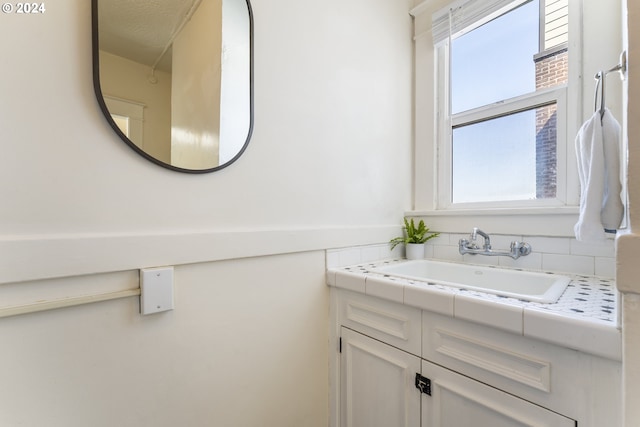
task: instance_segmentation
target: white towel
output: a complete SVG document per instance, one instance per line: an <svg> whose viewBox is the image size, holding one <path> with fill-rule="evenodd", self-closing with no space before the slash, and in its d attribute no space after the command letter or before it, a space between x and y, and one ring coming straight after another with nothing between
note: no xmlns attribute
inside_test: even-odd
<svg viewBox="0 0 640 427"><path fill-rule="evenodd" d="M580 129L576 138L576 151L578 163L578 171L581 188L580 207L579 219L574 228L576 239L582 241L596 241L605 239L605 230L615 230L619 228L624 214L624 209L621 199L620 166L619 152L620 126L609 110L606 108L602 121L599 111L586 121Z"/></svg>

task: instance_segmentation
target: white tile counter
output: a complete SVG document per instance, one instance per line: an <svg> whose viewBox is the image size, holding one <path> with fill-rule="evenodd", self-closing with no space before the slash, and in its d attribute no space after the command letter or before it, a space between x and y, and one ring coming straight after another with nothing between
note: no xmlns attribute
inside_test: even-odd
<svg viewBox="0 0 640 427"><path fill-rule="evenodd" d="M557 302L552 304L530 302L486 293L386 275L371 271L372 268L407 261L403 259L391 259L379 261L368 262L346 267L327 268L327 285L333 286L420 308L425 310L490 326L528 337L550 342L558 345L615 360L621 360L621 332L617 324L617 304L618 294L613 280L581 275L569 275L572 281Z"/></svg>

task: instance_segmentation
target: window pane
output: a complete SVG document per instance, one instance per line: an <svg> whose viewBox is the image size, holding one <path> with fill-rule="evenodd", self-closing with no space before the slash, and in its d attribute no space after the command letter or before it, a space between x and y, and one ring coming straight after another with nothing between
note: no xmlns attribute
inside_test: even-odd
<svg viewBox="0 0 640 427"><path fill-rule="evenodd" d="M468 125L461 126L453 129L452 152L452 203L481 202L551 198L556 196L556 105L553 104Z"/></svg>
<svg viewBox="0 0 640 427"><path fill-rule="evenodd" d="M539 0L533 0L453 40L451 46L451 110L453 114L531 92L536 91L536 68L533 57L539 52Z"/></svg>

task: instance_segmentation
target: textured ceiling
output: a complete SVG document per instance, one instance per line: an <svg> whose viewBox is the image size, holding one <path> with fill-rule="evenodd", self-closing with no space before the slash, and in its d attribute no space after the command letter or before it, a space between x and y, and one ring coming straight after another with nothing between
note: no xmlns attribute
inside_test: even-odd
<svg viewBox="0 0 640 427"><path fill-rule="evenodd" d="M197 0L98 0L99 37L100 49L116 55L121 56L146 65L152 66L157 60L186 15ZM171 52L169 50L157 68L166 71L170 71L171 65Z"/></svg>

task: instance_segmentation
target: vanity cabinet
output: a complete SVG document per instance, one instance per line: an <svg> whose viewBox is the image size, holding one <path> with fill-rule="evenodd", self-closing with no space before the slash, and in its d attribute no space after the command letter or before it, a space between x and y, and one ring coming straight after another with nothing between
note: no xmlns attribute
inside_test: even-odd
<svg viewBox="0 0 640 427"><path fill-rule="evenodd" d="M476 324L355 292L337 290L334 296L338 349L335 388L336 394L333 423L340 427L454 427L473 426L510 427L514 426L583 427L620 426L620 363Z"/></svg>
<svg viewBox="0 0 640 427"><path fill-rule="evenodd" d="M453 427L472 426L503 427L522 426L575 427L575 421L514 396L424 360L391 346L346 328L342 328L341 375L341 414L340 427ZM421 381L428 381L428 385L422 393L415 385Z"/></svg>
<svg viewBox="0 0 640 427"><path fill-rule="evenodd" d="M451 427L474 426L499 427L531 426L548 427L575 427L576 421L563 416L537 405L479 382L438 365L422 360L422 376L430 380L430 394L422 394L422 427Z"/></svg>
<svg viewBox="0 0 640 427"><path fill-rule="evenodd" d="M352 427L364 426L371 427L381 426L408 427L420 427L420 395L413 385L416 372L420 372L420 358L354 331L342 327L341 336L342 341L341 362L341 382L340 386L342 399L340 425Z"/></svg>

